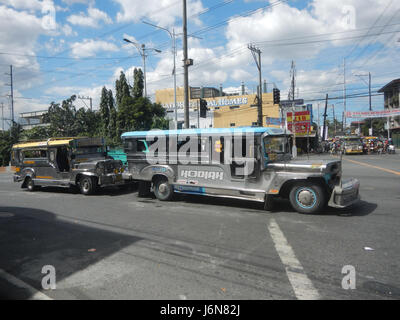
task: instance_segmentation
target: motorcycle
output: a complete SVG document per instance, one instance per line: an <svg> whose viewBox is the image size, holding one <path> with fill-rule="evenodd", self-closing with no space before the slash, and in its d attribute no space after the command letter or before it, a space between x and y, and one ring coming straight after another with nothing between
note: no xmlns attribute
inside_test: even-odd
<svg viewBox="0 0 400 320"><path fill-rule="evenodd" d="M387 152L389 154L394 154L396 153L395 148L396 147L392 144L391 143L388 147Z"/></svg>

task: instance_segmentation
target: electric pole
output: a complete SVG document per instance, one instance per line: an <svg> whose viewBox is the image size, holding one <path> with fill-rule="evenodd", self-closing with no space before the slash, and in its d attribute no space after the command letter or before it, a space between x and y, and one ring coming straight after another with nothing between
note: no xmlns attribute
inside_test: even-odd
<svg viewBox="0 0 400 320"><path fill-rule="evenodd" d="M248 48L251 52L256 63L259 73L259 84L257 92L258 102L258 119L257 123L259 127L263 127L263 119L262 98L262 73L261 54L261 50L252 45L248 44Z"/></svg>
<svg viewBox="0 0 400 320"><path fill-rule="evenodd" d="M344 132L346 128L346 58L344 58L343 63L343 77L344 81L343 86L343 92L344 104L344 108L342 120L342 131Z"/></svg>
<svg viewBox="0 0 400 320"><path fill-rule="evenodd" d="M92 99L93 98L89 97L78 96L78 98L82 100L84 103L86 107L88 107L85 102L84 100L89 100L90 102L90 108L91 112L93 110L92 107Z"/></svg>
<svg viewBox="0 0 400 320"><path fill-rule="evenodd" d="M328 94L326 94L326 98L325 107L323 123L323 130L322 141L325 141L327 137L326 136L326 120L327 116L328 100Z"/></svg>
<svg viewBox="0 0 400 320"><path fill-rule="evenodd" d="M189 111L189 78L188 73L189 63L188 59L187 30L187 11L186 0L183 0L183 43L184 65L184 112L185 128L188 129L190 128Z"/></svg>
<svg viewBox="0 0 400 320"><path fill-rule="evenodd" d="M2 131L4 131L4 103L1 103L2 115Z"/></svg>
<svg viewBox="0 0 400 320"><path fill-rule="evenodd" d="M11 100L11 128L14 124L14 103L13 86L13 67L14 66L10 65L10 74L6 73L6 75L10 76L10 83L9 85L11 89L10 95L9 96Z"/></svg>

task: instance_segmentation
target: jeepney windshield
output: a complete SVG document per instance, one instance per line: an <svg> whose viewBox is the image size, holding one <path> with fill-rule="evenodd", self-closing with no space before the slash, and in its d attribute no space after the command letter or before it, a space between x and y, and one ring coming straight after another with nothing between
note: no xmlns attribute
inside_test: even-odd
<svg viewBox="0 0 400 320"><path fill-rule="evenodd" d="M347 138L343 141L347 144L352 144L361 145L362 143L360 138Z"/></svg>
<svg viewBox="0 0 400 320"><path fill-rule="evenodd" d="M276 137L274 136L269 136L264 138L264 142L265 152L267 155L272 154L284 154L289 152L289 142L287 137L283 136Z"/></svg>
<svg viewBox="0 0 400 320"><path fill-rule="evenodd" d="M97 155L103 155L105 151L103 146L91 146L89 147L80 147L75 149L73 153L76 155L88 155L92 154Z"/></svg>

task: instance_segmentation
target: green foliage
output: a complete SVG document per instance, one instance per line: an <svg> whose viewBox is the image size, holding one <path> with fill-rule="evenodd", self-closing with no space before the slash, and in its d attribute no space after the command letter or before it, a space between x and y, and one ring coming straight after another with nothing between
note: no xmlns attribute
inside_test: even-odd
<svg viewBox="0 0 400 320"><path fill-rule="evenodd" d="M386 118L379 118L377 119L366 119L364 120L364 124L362 125L361 130L364 136L369 136L369 128L371 127L371 123L372 121L373 135L376 136L386 136L387 134L387 130L385 130Z"/></svg>
<svg viewBox="0 0 400 320"><path fill-rule="evenodd" d="M21 128L19 124L14 123L12 127L12 128L7 131L4 131L0 132L0 166L8 166L10 161L11 151L12 145L13 145L19 142L21 132Z"/></svg>
<svg viewBox="0 0 400 320"><path fill-rule="evenodd" d="M143 97L143 90L144 84L142 70L136 69L134 77L134 86L130 88L125 75L122 71L120 77L116 82L116 99L114 100L113 92L105 87L102 90L99 111L87 110L83 108L77 110L75 104L76 96L74 95L60 103L52 102L43 120L50 125L43 127L36 127L32 129L22 131L20 126L16 124L12 127L10 136L10 130L5 132L0 132L0 165L9 165L11 146L21 140L45 140L51 137L81 137L86 136L90 137L101 136L105 138L108 146L117 147L121 145L120 137L123 132L130 131L148 130L156 128L159 129L168 129L169 122L165 117L165 111L160 104L153 103L147 98Z"/></svg>
<svg viewBox="0 0 400 320"><path fill-rule="evenodd" d="M135 98L139 98L143 96L144 84L144 77L143 73L141 69L136 69L135 67L134 72L134 85L132 89L132 96Z"/></svg>

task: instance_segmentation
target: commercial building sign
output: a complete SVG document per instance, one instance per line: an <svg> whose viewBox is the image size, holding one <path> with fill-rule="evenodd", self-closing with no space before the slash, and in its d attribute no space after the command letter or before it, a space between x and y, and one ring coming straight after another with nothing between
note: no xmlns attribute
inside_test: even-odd
<svg viewBox="0 0 400 320"><path fill-rule="evenodd" d="M309 111L303 111L299 112L295 112L293 118L293 113L288 111L287 116L287 129L292 132L299 136L305 136L310 134L311 128L311 112Z"/></svg>
<svg viewBox="0 0 400 320"><path fill-rule="evenodd" d="M349 118L372 118L387 117L400 116L400 109L391 109L393 110L386 109L388 110L377 111L357 112L346 112L346 117Z"/></svg>
<svg viewBox="0 0 400 320"><path fill-rule="evenodd" d="M222 98L214 99L205 99L207 102L208 107L232 106L247 105L248 103L248 98L246 97L229 98L221 97ZM174 109L174 103L165 103L161 105L166 109ZM189 106L191 108L197 108L198 106L198 102L197 100L195 101L190 101ZM184 108L184 104L181 100L181 102L177 102L177 107L178 109L182 109Z"/></svg>
<svg viewBox="0 0 400 320"><path fill-rule="evenodd" d="M284 120L280 118L276 118L266 117L266 125L269 125L280 126L286 122Z"/></svg>

